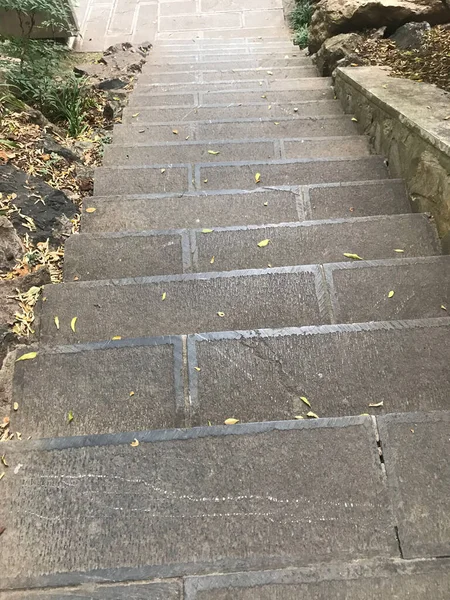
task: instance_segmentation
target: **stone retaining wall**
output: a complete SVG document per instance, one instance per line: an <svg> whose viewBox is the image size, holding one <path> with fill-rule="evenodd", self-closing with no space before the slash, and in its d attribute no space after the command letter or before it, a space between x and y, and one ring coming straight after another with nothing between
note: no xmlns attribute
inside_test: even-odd
<svg viewBox="0 0 450 600"><path fill-rule="evenodd" d="M444 250L450 253L450 95L435 86L404 79L390 77L387 69L379 67L352 68L336 69L335 82L336 94L346 111L355 115L362 130L369 135L377 153L386 156L392 176L404 178L414 211L431 213L435 219Z"/></svg>

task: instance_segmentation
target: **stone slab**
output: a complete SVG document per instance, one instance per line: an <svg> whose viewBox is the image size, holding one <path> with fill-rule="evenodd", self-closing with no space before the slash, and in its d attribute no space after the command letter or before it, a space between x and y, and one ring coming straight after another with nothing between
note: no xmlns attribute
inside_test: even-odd
<svg viewBox="0 0 450 600"><path fill-rule="evenodd" d="M241 25L240 13L236 12L231 12L227 13L202 14L190 15L172 15L169 17L160 17L159 22L159 32L168 32L192 30L217 29L233 27L239 28Z"/></svg>
<svg viewBox="0 0 450 600"><path fill-rule="evenodd" d="M183 273L189 264L189 257L187 239L181 232L174 234L163 234L148 236L143 235L127 236L118 235L105 238L100 235L75 235L68 239L65 248L64 273L65 279L71 281L74 277L88 279L96 278L90 271L92 267L97 275L102 278L147 276L175 274Z"/></svg>
<svg viewBox="0 0 450 600"><path fill-rule="evenodd" d="M174 107L162 108L140 108L138 112L133 108L124 108L122 123L144 123L144 124L173 121L193 121L222 119L261 118L290 117L294 119L310 116L317 117L328 115L337 115L341 116L343 112L339 104L334 100L318 102L304 103L298 106L281 104L270 104L266 99L266 104L233 106L222 104L217 106L207 107L201 106L194 108L178 108Z"/></svg>
<svg viewBox="0 0 450 600"><path fill-rule="evenodd" d="M243 422L290 419L297 415L305 416L310 409L320 417L419 411L445 410L448 406L450 382L448 337L450 333L450 318L419 321L325 326L318 328L203 335L191 337L189 341L192 424L222 423L231 416ZM368 405L382 401L384 405L373 409ZM311 409L299 399L303 396L309 400ZM200 367L200 371L193 370L194 365Z"/></svg>
<svg viewBox="0 0 450 600"><path fill-rule="evenodd" d="M450 587L450 563L447 558L440 561L405 561L394 559L390 561L383 560L365 561L347 564L337 563L314 565L305 568L247 573L238 573L186 578L184 584L185 600L280 600L391 600L426 600L430 597L437 600L447 600Z"/></svg>
<svg viewBox="0 0 450 600"><path fill-rule="evenodd" d="M120 434L12 444L7 456L11 466L2 482L1 520L8 523L2 537L0 564L3 588L37 584L67 585L101 579L102 583L212 572L276 568L334 559L342 561L380 556L395 556L398 552L372 420L359 418L340 421L326 420L316 423L259 424L254 426ZM129 445L137 437L140 446Z"/></svg>
<svg viewBox="0 0 450 600"><path fill-rule="evenodd" d="M128 106L140 106L142 101L146 107L159 106L179 106L192 107L196 105L197 101L197 95L193 93L177 94L170 93L166 94L150 94L143 96L134 93L130 95Z"/></svg>
<svg viewBox="0 0 450 600"><path fill-rule="evenodd" d="M171 142L189 139L195 139L193 127L191 123L177 123L169 124L155 124L150 126L140 125L115 125L113 135L113 144L141 143L142 142L152 143L159 142ZM95 183L97 183L97 176L98 170L97 168ZM176 134L173 133L174 130L179 132Z"/></svg>
<svg viewBox="0 0 450 600"><path fill-rule="evenodd" d="M219 92L199 92L200 103L204 106L211 104L215 105L220 104L260 102L277 103L297 103L306 102L310 102L326 100L333 100L334 93L330 86L325 89L321 88L317 89L276 91L268 90L261 92L261 90L247 91L239 91L227 90ZM266 95L265 99L260 96Z"/></svg>
<svg viewBox="0 0 450 600"><path fill-rule="evenodd" d="M173 276L169 277L81 283L69 283L45 288L46 300L42 307L40 323L40 340L47 344L64 344L108 340L117 335L127 338L146 336L181 335L206 331L219 331L329 323L330 317L323 280L319 269L312 267L306 268L298 267L267 271L234 272L225 274ZM70 324L73 314L77 316L76 332L62 325L58 331L54 323L54 314L59 314L60 323ZM101 271L95 272L95 258L90 269L92 279L105 278ZM139 259L145 261L145 255Z"/></svg>
<svg viewBox="0 0 450 600"><path fill-rule="evenodd" d="M364 136L344 136L333 138L306 139L288 140L282 140L282 156L287 159L306 158L360 158L368 156L372 153L368 139Z"/></svg>
<svg viewBox="0 0 450 600"><path fill-rule="evenodd" d="M98 345L58 348L53 351L41 347L35 359L16 363L14 379L14 398L19 404L19 409L11 414L12 430L21 432L24 440L29 436L35 437L69 436L158 428L184 427L185 421L182 376L181 341L175 340L164 343L153 340L134 345L125 340L111 341ZM70 321L64 320L61 313L60 320L61 329L70 331ZM68 422L68 412L73 411L73 421Z"/></svg>
<svg viewBox="0 0 450 600"><path fill-rule="evenodd" d="M397 180L391 180L383 182L366 182L362 184L352 183L340 183L335 185L311 187L308 193L310 205L310 219L332 219L342 217L346 215L359 216L367 216L386 215L412 212L403 181Z"/></svg>
<svg viewBox="0 0 450 600"><path fill-rule="evenodd" d="M150 73L146 75L142 74L140 75L138 80L140 85L145 84L182 84L198 83L200 80L197 72L189 72L187 71L174 73L169 71L165 73Z"/></svg>
<svg viewBox="0 0 450 600"><path fill-rule="evenodd" d="M368 156L368 157L345 159L337 159L333 157L329 159L295 159L275 161L268 163L246 162L231 164L201 164L196 166L196 181L198 189L255 189L264 185L277 186L307 185L323 183L333 183L349 181L362 181L388 178L388 172L383 160L377 156ZM259 182L256 182L256 172L260 175Z"/></svg>
<svg viewBox="0 0 450 600"><path fill-rule="evenodd" d="M317 69L313 66L306 66L302 67L292 67L274 68L273 70L259 69L245 69L239 70L235 69L231 71L204 71L202 75L203 82L231 81L248 80L258 80L270 78L272 80L286 80L319 76ZM145 78L142 82L145 83Z"/></svg>
<svg viewBox="0 0 450 600"><path fill-rule="evenodd" d="M116 600L182 600L183 596L181 589L181 583L175 582L152 582L150 583L142 583L111 585L92 585L87 584L80 587L72 588L60 588L52 589L48 588L40 590L29 590L17 592L0 592L0 600Z"/></svg>
<svg viewBox="0 0 450 600"><path fill-rule="evenodd" d="M242 10L243 6L241 0L201 0L201 8L202 12L210 12L234 10ZM248 10L251 9L259 9L263 8L268 9L281 7L281 3L280 0L246 0L244 8Z"/></svg>
<svg viewBox="0 0 450 600"><path fill-rule="evenodd" d="M94 213L82 213L82 231L90 233L96 232L158 230L177 228L207 228L219 226L238 226L250 223L255 224L290 222L305 220L305 211L299 189L291 190L266 190L242 191L229 194L207 194L191 193L175 196L132 198L113 196L108 198L96 197L89 198L89 206L97 208ZM176 266L171 272L180 272ZM163 261L160 268L164 268Z"/></svg>
<svg viewBox="0 0 450 600"><path fill-rule="evenodd" d="M187 191L190 187L192 179L191 174L191 170L185 165L179 167L164 163L163 165L157 167L149 166L141 168L125 167L100 167L96 169L94 183L94 194L99 195L143 193L180 192Z"/></svg>
<svg viewBox="0 0 450 600"><path fill-rule="evenodd" d="M429 318L445 316L446 308L450 309L450 256L438 256L430 258L394 259L385 261L349 263L337 265L326 265L325 270L330 290L334 318L336 323L417 319ZM397 255L392 248L392 256ZM389 297L391 290L395 295Z"/></svg>
<svg viewBox="0 0 450 600"><path fill-rule="evenodd" d="M175 56L172 58L152 56L153 60L147 62L143 68L142 72L147 74L157 73L193 71L231 71L237 69L268 69L288 67L312 66L310 57L300 56L296 57L288 54L284 55L281 53L271 56L263 56L259 58L254 56L247 55L243 55L232 57L219 57L215 56L210 60L204 59L202 55L194 55L189 58Z"/></svg>
<svg viewBox="0 0 450 600"><path fill-rule="evenodd" d="M450 470L448 461L450 438L450 413L424 412L433 410L434 406L422 407L424 413L407 415L390 415L382 417L378 421L387 474L397 520L400 544L405 558L450 556ZM449 387L447 387L447 408L448 410Z"/></svg>
<svg viewBox="0 0 450 600"><path fill-rule="evenodd" d="M196 242L194 258L196 269L201 272L215 270L231 270L249 268L265 268L269 263L274 267L281 266L345 261L344 253L355 253L367 260L374 260L392 257L392 249L396 247L404 248L408 256L424 256L440 254L440 247L435 230L425 215L417 214L374 217L365 217L324 222L309 222L288 226L259 227L216 229L211 233L206 235L199 232L195 234ZM270 240L266 247L261 248L256 244L265 239ZM212 255L216 256L213 266L209 262Z"/></svg>

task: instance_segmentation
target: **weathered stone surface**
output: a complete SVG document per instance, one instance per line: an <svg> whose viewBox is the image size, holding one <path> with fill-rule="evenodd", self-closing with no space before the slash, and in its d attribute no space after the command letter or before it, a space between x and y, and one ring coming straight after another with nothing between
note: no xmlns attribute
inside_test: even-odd
<svg viewBox="0 0 450 600"><path fill-rule="evenodd" d="M71 436L178 427L185 426L183 393L181 387L181 342L169 343L129 345L126 340L107 341L101 345L86 347L79 346L57 349L53 352L41 349L35 359L16 363L13 396L19 404L19 410L11 413L11 423L14 431L20 431L25 439L29 436L36 437ZM70 328L69 324L60 317L61 328ZM73 421L68 422L69 410L73 413Z"/></svg>
<svg viewBox="0 0 450 600"><path fill-rule="evenodd" d="M0 272L6 273L7 272L14 268L18 261L22 259L24 251L24 247L11 222L6 216L0 216Z"/></svg>
<svg viewBox="0 0 450 600"><path fill-rule="evenodd" d="M68 584L102 578L102 582L222 571L277 568L281 566L398 555L396 540L372 420L361 417L352 420L258 425L245 427L123 434L112 436L61 440L61 444L46 440L12 445L7 457L11 466L3 480L0 520L8 524L2 537L0 564L3 588L39 582ZM136 448L130 445L136 436L140 442Z"/></svg>
<svg viewBox="0 0 450 600"><path fill-rule="evenodd" d="M191 389L193 420L194 424L221 423L231 416L245 422L290 419L297 415L305 415L311 409L299 399L303 395L310 401L313 411L321 417L353 415L372 413L445 410L448 406L450 346L448 340L450 329L450 319L443 319L440 327L432 326L442 321L423 321L412 327L403 323L324 326L315 330L308 328L296 332L284 331L261 333L212 334L192 337L190 343L195 351L195 359L191 365ZM382 401L384 405L375 409L369 406ZM193 370L193 364L201 368L199 372Z"/></svg>
<svg viewBox="0 0 450 600"><path fill-rule="evenodd" d="M424 413L420 414L384 416L379 419L380 435L389 483L398 525L399 540L404 558L449 556L450 550L450 470L448 460L448 451L450 435L450 413ZM432 411L431 406L422 410Z"/></svg>
<svg viewBox="0 0 450 600"><path fill-rule="evenodd" d="M342 33L380 27L386 25L389 29L394 30L408 21L428 21L433 24L450 22L450 9L440 0L343 0L320 0L311 21L309 40L309 48L312 53L316 52L327 38Z"/></svg>
<svg viewBox="0 0 450 600"><path fill-rule="evenodd" d="M336 67L339 61L349 56L349 54L353 53L363 39L361 36L355 33L344 33L332 37L324 41L324 42L315 56L315 63L320 73L324 76L330 76Z"/></svg>
<svg viewBox="0 0 450 600"><path fill-rule="evenodd" d="M412 23L407 23L398 29L391 37L398 47L402 49L418 49L422 45L424 34L430 30L431 28L430 24L426 22L416 23L418 22L410 22Z"/></svg>
<svg viewBox="0 0 450 600"><path fill-rule="evenodd" d="M336 323L419 319L445 316L445 309L450 308L450 255L441 257L395 260L367 263L361 262L336 266L330 265L325 267L330 289L334 318ZM389 297L390 292L394 292L393 296Z"/></svg>
<svg viewBox="0 0 450 600"><path fill-rule="evenodd" d="M29 590L18 592L0 592L0 600L115 600L182 600L181 582L171 581L166 582L138 583L131 584L107 585L93 585L88 584L81 587L73 588L69 589L65 588L38 590Z"/></svg>
<svg viewBox="0 0 450 600"><path fill-rule="evenodd" d="M149 166L140 168L121 167L100 167L96 169L94 191L96 195L132 194L147 193L181 192L187 191L189 186L188 171L187 166L177 167L165 164L160 167Z"/></svg>
<svg viewBox="0 0 450 600"><path fill-rule="evenodd" d="M187 577L184 582L185 600L274 600L299 600L365 600L427 600L430 596L437 600L447 600L450 583L450 563L447 559L423 561L402 561L397 559L390 561L370 561L348 564L337 563L331 564L312 565L308 568L246 573L238 573L200 577Z"/></svg>
<svg viewBox="0 0 450 600"><path fill-rule="evenodd" d="M445 120L448 115L448 94L432 85L389 77L389 71L378 67L362 67L357 69L338 69L336 80L336 92L346 110L355 113L362 130L369 135L376 151L387 157L391 176L404 178L408 192L412 200L414 209L421 212L430 212L434 216L439 233L445 244L450 238L450 121ZM432 106L433 110L424 110L425 106ZM421 102L416 102L419 95Z"/></svg>

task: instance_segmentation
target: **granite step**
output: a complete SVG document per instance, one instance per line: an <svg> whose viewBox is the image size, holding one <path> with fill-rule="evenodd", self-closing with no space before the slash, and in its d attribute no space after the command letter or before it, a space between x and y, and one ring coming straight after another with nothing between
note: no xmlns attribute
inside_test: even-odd
<svg viewBox="0 0 450 600"><path fill-rule="evenodd" d="M39 586L57 587L93 583L101 577L102 587L125 580L145 580L222 572L276 569L321 562L362 560L379 556L397 558L398 549L387 483L379 457L375 427L370 418L359 418L300 423L261 424L182 431L147 432L15 443L7 455L11 466L2 484L1 513L8 525L2 535L1 586L7 590ZM65 552L43 552L44 548L54 547L55 538ZM131 445L136 437L140 446Z"/></svg>
<svg viewBox="0 0 450 600"><path fill-rule="evenodd" d="M189 107L200 106L216 106L220 104L260 104L275 103L296 105L305 102L328 100L334 99L334 92L330 86L325 89L270 91L263 92L259 89L252 91L244 91L224 90L217 92L197 92L180 94L176 93L156 93L150 94L135 93L130 96L128 107L156 107L160 108L182 106ZM267 98L262 98L263 94Z"/></svg>
<svg viewBox="0 0 450 600"><path fill-rule="evenodd" d="M153 56L143 67L142 74L154 75L159 73L195 71L229 71L245 69L265 69L265 70L274 68L312 66L311 58L304 56L280 55L276 56L263 56L259 58L251 57L246 58L242 57L219 59L215 57L211 60L198 60L198 56L187 60L168 61L162 57L158 58Z"/></svg>
<svg viewBox="0 0 450 600"><path fill-rule="evenodd" d="M155 144L109 145L105 147L103 159L103 166L144 166L154 164L168 164L188 162L192 164L209 162L214 163L229 161L265 161L279 159L291 159L305 158L312 159L335 158L360 158L372 155L368 140L365 136L341 136L339 137L317 138L265 139L242 142L238 140L220 141L194 141L170 142Z"/></svg>
<svg viewBox="0 0 450 600"><path fill-rule="evenodd" d="M379 156L368 156L363 158L330 159L289 159L265 161L248 161L225 163L169 164L163 163L151 166L121 166L97 168L95 174L94 191L96 195L167 193L175 192L179 193L197 190L233 190L237 189L248 190L260 188L270 184L270 187L359 181L386 179L388 174L384 161Z"/></svg>
<svg viewBox="0 0 450 600"><path fill-rule="evenodd" d="M66 281L71 281L75 276L79 280L88 280L196 272L201 273L231 271L243 269L260 269L345 261L345 254L356 254L366 261L395 258L400 261L406 258L439 255L441 250L435 227L423 213L389 216L352 218L323 221L309 221L280 224L207 229L185 230L127 233L86 233L73 236L68 240L66 248L65 275ZM263 240L270 240L264 248L257 245ZM50 287L50 294L65 287ZM404 253L396 253L396 249L402 249ZM48 299L44 311L49 307Z"/></svg>
<svg viewBox="0 0 450 600"><path fill-rule="evenodd" d="M349 116L326 116L294 118L290 116L278 117L230 119L218 118L214 120L199 121L195 120L184 120L153 124L138 124L116 125L114 128L113 145L128 145L138 143L197 141L201 140L210 141L226 140L273 139L359 135L356 125Z"/></svg>
<svg viewBox="0 0 450 600"><path fill-rule="evenodd" d="M377 180L367 182L311 185L273 189L269 187L251 191L236 190L232 193L220 192L189 192L175 196L167 195L91 197L84 208L96 208L93 212L83 212L81 226L82 233L158 230L239 226L326 219L410 213L410 205L403 182L399 180Z"/></svg>

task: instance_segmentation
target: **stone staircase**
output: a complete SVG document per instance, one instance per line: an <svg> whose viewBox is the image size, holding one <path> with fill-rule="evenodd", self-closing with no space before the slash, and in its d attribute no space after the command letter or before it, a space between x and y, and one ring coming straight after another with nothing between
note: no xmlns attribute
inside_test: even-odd
<svg viewBox="0 0 450 600"><path fill-rule="evenodd" d="M86 203L80 235L72 236L66 247L65 284L45 287L40 312L38 357L16 364L15 396L20 408L11 415L12 427L23 439L3 446L9 467L1 484L0 600L57 598L163 600L341 600L448 600L450 596L450 475L448 466L450 423L450 318L450 257L442 255L434 224L427 214L412 214L402 181L391 179L382 156L375 156L350 115L343 114L327 79L319 78L309 59L285 38L160 42L153 51L96 174L94 196ZM231 417L240 424L223 425Z"/></svg>

